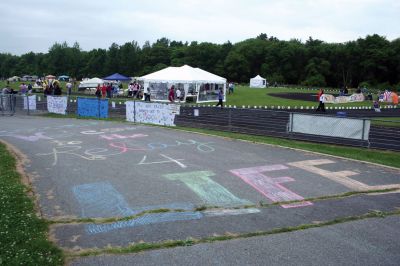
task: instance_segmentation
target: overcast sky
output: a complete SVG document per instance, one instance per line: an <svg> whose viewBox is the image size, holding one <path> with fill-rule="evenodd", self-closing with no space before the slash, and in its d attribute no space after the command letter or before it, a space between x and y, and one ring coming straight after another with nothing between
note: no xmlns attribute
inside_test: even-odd
<svg viewBox="0 0 400 266"><path fill-rule="evenodd" d="M400 0L256 0L175 0L95 0L91 1L81 0L0 0L0 51L19 55L30 51L46 53L52 44L65 41L71 46L76 40L84 51L96 48L107 48L114 42L121 45L134 40L143 45L146 40L153 42L162 37L166 37L171 40L223 43L229 40L234 43L265 33L269 36L274 36L282 40L288 40L294 38L304 41L310 37L328 42L344 42L375 33L392 40L400 37Z"/></svg>

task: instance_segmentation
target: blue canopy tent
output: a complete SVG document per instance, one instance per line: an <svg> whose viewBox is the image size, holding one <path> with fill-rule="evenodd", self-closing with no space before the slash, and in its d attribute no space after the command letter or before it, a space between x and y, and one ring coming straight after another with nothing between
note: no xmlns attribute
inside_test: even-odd
<svg viewBox="0 0 400 266"><path fill-rule="evenodd" d="M118 73L114 73L116 74L113 74L107 77L103 78L103 80L110 80L125 81L130 81L131 79L131 78L124 76Z"/></svg>

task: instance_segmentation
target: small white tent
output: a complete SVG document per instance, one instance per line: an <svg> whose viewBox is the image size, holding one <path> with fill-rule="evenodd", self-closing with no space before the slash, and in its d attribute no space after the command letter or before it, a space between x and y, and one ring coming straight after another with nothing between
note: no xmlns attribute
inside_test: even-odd
<svg viewBox="0 0 400 266"><path fill-rule="evenodd" d="M97 88L97 86L102 84L105 82L101 79L96 77L91 79L90 79L80 82L79 86L79 90L82 90L88 88Z"/></svg>
<svg viewBox="0 0 400 266"><path fill-rule="evenodd" d="M179 67L168 67L164 69L138 78L138 80L143 82L145 92L149 86L152 100L161 101L168 101L168 90L173 85L181 90L183 94L182 100L185 101L187 97L194 97L199 102L218 102L218 90L222 88L225 96L226 88L226 79L206 71L199 68L194 68L187 65Z"/></svg>
<svg viewBox="0 0 400 266"><path fill-rule="evenodd" d="M258 75L255 77L250 79L250 87L253 88L265 88L267 85L266 79L263 78L259 75Z"/></svg>

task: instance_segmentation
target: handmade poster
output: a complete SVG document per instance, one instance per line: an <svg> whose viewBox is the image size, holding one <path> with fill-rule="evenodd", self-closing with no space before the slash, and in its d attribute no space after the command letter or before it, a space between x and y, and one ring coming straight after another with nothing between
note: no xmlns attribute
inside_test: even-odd
<svg viewBox="0 0 400 266"><path fill-rule="evenodd" d="M36 110L36 95L30 95L32 96L24 97L24 110Z"/></svg>
<svg viewBox="0 0 400 266"><path fill-rule="evenodd" d="M357 94L353 94L349 96L340 96L336 97L332 95L328 94L324 94L325 98L325 103L342 103L357 102L361 102L365 100L365 96L361 93Z"/></svg>
<svg viewBox="0 0 400 266"><path fill-rule="evenodd" d="M47 96L47 108L49 113L63 114L64 115L66 114L67 104L67 97L63 96Z"/></svg>
<svg viewBox="0 0 400 266"><path fill-rule="evenodd" d="M176 115L180 113L180 105L174 104L153 103L135 102L130 101L126 103L126 112L127 120L129 121L143 123L147 123L161 125L171 126L175 126L174 121Z"/></svg>

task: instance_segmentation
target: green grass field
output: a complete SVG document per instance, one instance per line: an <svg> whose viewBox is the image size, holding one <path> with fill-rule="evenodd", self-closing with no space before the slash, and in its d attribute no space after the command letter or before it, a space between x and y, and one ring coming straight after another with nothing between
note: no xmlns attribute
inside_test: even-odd
<svg viewBox="0 0 400 266"><path fill-rule="evenodd" d="M25 186L21 183L21 177L16 170L16 163L14 157L9 153L4 145L0 142L0 235L0 265L63 265L64 257L61 250L56 247L47 239L48 225L46 221L40 219L36 216L32 199L26 195L29 188Z"/></svg>
<svg viewBox="0 0 400 266"><path fill-rule="evenodd" d="M312 90L302 90L294 88L261 88L263 89L255 88L251 88L247 86L240 85L235 87L235 90L233 94L228 94L226 105L237 106L238 108L243 106L250 107L268 106L268 108L282 106L294 108L296 107L300 108L301 106L305 107L318 106L318 102L286 99L269 95L271 93L311 93L316 94L318 89ZM365 106L369 107L373 105L371 101L365 101L363 102L340 104L326 104L327 107L335 106L338 107L354 107ZM19 90L19 87L22 82L13 82L9 85L15 90ZM63 89L63 93L67 93L65 87L66 82L60 82ZM4 88L6 85L5 81L0 81L0 89ZM118 98L119 101L131 100L131 98ZM85 97L96 97L93 95L85 95ZM76 92L77 88L76 89L72 92ZM328 91L327 94L332 93Z"/></svg>

